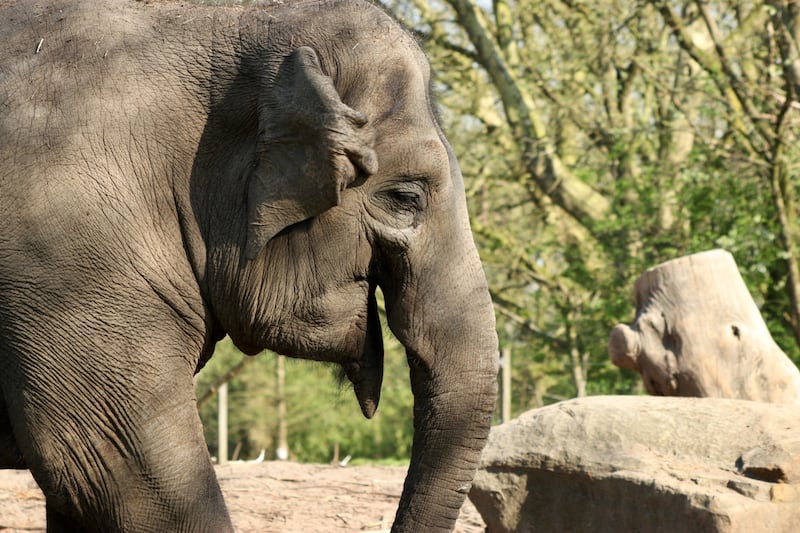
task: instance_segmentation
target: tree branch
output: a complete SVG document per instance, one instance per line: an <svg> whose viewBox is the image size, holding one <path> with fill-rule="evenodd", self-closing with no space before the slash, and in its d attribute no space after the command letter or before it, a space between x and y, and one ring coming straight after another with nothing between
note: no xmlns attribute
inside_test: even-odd
<svg viewBox="0 0 800 533"><path fill-rule="evenodd" d="M503 56L495 40L491 37L481 11L470 0L447 0L456 13L458 22L465 31L476 50L479 61L489 75L500 96L512 134L521 148L523 164L536 182L538 187L560 207L584 226L590 227L610 214L611 205L608 199L571 173L556 155L543 123L538 119L532 97L524 91Z"/></svg>

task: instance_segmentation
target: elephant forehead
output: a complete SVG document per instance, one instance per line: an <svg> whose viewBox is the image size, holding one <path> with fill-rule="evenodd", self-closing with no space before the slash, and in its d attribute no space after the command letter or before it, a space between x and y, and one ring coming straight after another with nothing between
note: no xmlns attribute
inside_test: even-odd
<svg viewBox="0 0 800 533"><path fill-rule="evenodd" d="M345 75L353 82L350 88L355 106L368 114L371 122L376 128L386 122L398 122L411 123L425 120L430 114L428 87L430 69L425 57L417 47L403 42L399 43L376 42L369 46L361 46L351 53L354 57L348 58L353 71Z"/></svg>
<svg viewBox="0 0 800 533"><path fill-rule="evenodd" d="M422 175L432 177L448 174L449 163L446 148L438 137L421 137L405 134L404 135L392 134L379 137L376 147L379 161L379 169L387 171L394 175L418 176Z"/></svg>

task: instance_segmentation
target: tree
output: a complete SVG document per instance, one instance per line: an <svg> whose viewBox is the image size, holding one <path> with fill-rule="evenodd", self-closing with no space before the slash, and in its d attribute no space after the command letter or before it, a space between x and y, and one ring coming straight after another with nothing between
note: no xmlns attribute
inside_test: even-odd
<svg viewBox="0 0 800 533"><path fill-rule="evenodd" d="M538 384L526 403L596 392L629 392L637 388L630 376L609 367L604 345L614 321L626 317L631 282L646 268L676 256L721 246L734 253L782 348L798 360L797 342L789 339L796 313L793 267L793 185L788 178L794 161L791 121L793 68L775 68L778 56L782 65L793 64L794 3L689 2L681 12L673 2L495 0L490 4L449 0L442 2L386 2L419 36L437 68L437 85L446 125L466 175L475 229L498 310L501 336L527 351L528 368L519 375ZM725 68L726 57L738 60Z"/></svg>
<svg viewBox="0 0 800 533"><path fill-rule="evenodd" d="M729 148L745 154L747 161L771 190L773 214L777 221L779 241L784 261L785 289L790 302L787 321L794 333L796 343L800 343L800 270L797 252L798 231L795 198L797 183L791 183L790 176L800 161L797 146L797 110L800 106L800 67L798 6L794 1L741 2L711 2L696 0L679 14L668 1L653 1L682 48L710 79L722 105L721 113L726 125L725 135L729 137ZM703 29L692 32L689 28L694 21ZM713 44L713 52L706 50L700 43ZM720 16L729 7L733 8L729 16Z"/></svg>

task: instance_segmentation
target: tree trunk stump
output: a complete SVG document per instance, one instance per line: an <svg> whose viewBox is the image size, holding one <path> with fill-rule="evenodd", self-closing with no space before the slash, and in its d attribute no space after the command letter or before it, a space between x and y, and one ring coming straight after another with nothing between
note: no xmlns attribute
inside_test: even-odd
<svg viewBox="0 0 800 533"><path fill-rule="evenodd" d="M619 367L632 369L641 375L647 391L653 395L733 398L778 403L800 404L800 371L775 343L739 272L732 255L724 250L713 250L671 260L646 271L634 284L636 316L632 326L621 324L614 327L610 334L608 350L612 362Z"/></svg>

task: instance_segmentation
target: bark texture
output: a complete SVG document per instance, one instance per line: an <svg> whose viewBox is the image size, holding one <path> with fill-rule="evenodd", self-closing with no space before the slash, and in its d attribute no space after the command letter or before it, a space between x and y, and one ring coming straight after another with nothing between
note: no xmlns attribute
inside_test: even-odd
<svg viewBox="0 0 800 533"><path fill-rule="evenodd" d="M773 340L759 311L746 286L730 253L722 250L713 250L668 261L645 272L634 284L636 317L632 326L619 324L611 331L608 350L612 362L619 367L635 370L641 375L648 392L653 395L715 397L741 399L780 403L800 404L800 372Z"/></svg>

